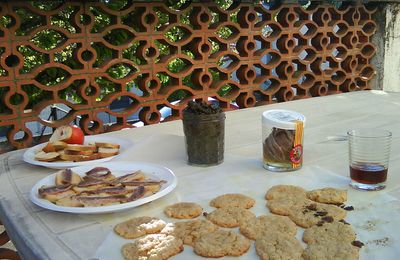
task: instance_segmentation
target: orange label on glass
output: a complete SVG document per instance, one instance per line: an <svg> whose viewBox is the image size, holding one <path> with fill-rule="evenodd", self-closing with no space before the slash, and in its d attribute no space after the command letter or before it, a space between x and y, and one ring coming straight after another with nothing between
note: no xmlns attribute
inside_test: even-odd
<svg viewBox="0 0 400 260"><path fill-rule="evenodd" d="M293 164L292 163L293 168L297 168L301 166L302 161L303 149L302 143L303 137L303 122L301 121L296 121L295 134L294 146L290 154L290 160L291 160Z"/></svg>

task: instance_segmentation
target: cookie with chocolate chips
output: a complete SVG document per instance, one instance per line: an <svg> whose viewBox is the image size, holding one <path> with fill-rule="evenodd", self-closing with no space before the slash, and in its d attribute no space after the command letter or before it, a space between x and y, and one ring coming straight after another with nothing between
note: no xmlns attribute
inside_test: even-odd
<svg viewBox="0 0 400 260"><path fill-rule="evenodd" d="M308 244L325 243L329 243L339 241L350 243L356 239L356 235L354 231L350 225L347 225L341 222L335 222L329 223L325 223L320 226L315 225L305 230L303 236L303 241Z"/></svg>
<svg viewBox="0 0 400 260"><path fill-rule="evenodd" d="M355 260L359 260L359 248L354 246L349 243L346 243L338 241L337 242L333 242L328 245L324 244L314 244L308 245L306 249L303 252L302 256L304 260L309 260L332 259L338 259Z"/></svg>
<svg viewBox="0 0 400 260"><path fill-rule="evenodd" d="M316 225L321 221L328 222L338 221L344 219L346 216L346 211L334 205L324 204L308 200L304 200L302 203L299 203L290 208L288 216L294 222L299 226L306 228Z"/></svg>

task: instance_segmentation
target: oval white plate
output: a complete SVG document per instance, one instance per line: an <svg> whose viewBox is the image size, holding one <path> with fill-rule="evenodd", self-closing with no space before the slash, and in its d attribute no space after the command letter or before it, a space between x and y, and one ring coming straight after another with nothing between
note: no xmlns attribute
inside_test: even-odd
<svg viewBox="0 0 400 260"><path fill-rule="evenodd" d="M42 149L47 143L40 144L30 148L23 153L23 160L28 163L35 165L42 166L49 168L58 169L62 169L80 166L87 165L95 165L95 164L109 161L126 151L132 144L132 142L128 140L114 137L98 136L85 136L85 143L94 142L100 142L115 143L120 145L120 150L118 155L110 157L94 160L78 162L67 161L45 162L35 160L35 152Z"/></svg>
<svg viewBox="0 0 400 260"><path fill-rule="evenodd" d="M53 174L44 178L35 184L31 190L29 197L33 203L39 206L53 211L83 214L94 214L114 212L125 210L153 201L166 195L172 191L177 185L177 178L171 170L165 167L159 165L147 163L113 162L96 165L98 167L108 167L114 176L120 176L140 170L144 172L149 178L157 180L163 180L167 182L161 185L161 189L156 193L150 196L139 199L135 201L119 204L106 206L92 207L71 207L59 206L39 197L38 190L42 185L54 185L55 181L55 174ZM72 168L72 170L82 176L84 176L86 172L95 167L95 166L83 166Z"/></svg>

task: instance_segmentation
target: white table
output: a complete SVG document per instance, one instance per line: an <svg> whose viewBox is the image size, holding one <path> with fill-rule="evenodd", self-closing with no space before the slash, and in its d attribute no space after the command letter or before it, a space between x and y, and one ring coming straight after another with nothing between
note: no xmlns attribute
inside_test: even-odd
<svg viewBox="0 0 400 260"><path fill-rule="evenodd" d="M127 138L134 143L130 151L120 156L117 160L151 162L166 166L173 170L178 178L179 184L173 192L158 200L146 205L119 213L96 215L78 215L52 212L33 205L28 198L28 192L35 183L55 170L29 165L22 161L23 150L8 153L0 156L0 216L19 252L25 259L89 259L93 257L106 238L110 235L115 224L134 216L147 215L163 216L161 212L166 205L190 199L201 203L208 210L207 201L215 196L225 192L246 192L257 199L256 211L267 211L262 197L265 192L265 188L273 182L279 182L280 178L295 176L306 176L311 171L331 172L347 177L348 173L347 142L328 138L344 136L348 129L363 127L381 127L393 132L393 140L387 188L383 192L400 199L400 159L400 93L388 93L377 91L365 91L322 97L227 112L225 142L225 162L218 166L205 168L188 166L186 162L182 124L181 120L138 128L109 133L105 135ZM261 115L263 111L274 108L291 109L304 114L307 118L304 142L304 167L293 173L271 173L262 168L261 155ZM381 196L382 192L365 193L365 200L372 200L376 197ZM395 212L400 213L399 204L393 203L387 206ZM360 191L350 191L355 194Z"/></svg>

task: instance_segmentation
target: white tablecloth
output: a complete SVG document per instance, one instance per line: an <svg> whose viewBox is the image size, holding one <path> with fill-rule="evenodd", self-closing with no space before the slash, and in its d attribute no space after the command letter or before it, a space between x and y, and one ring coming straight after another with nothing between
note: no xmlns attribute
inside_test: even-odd
<svg viewBox="0 0 400 260"><path fill-rule="evenodd" d="M168 167L174 171L178 178L179 184L172 193L154 202L124 212L98 215L78 215L52 212L33 205L28 198L28 193L33 185L42 178L54 172L54 170L28 165L22 161L23 150L0 155L0 216L21 255L27 259L89 259L102 254L105 243L113 236L112 229L115 224L133 216L146 215L165 217L160 213L166 205L180 201L193 200L199 202L208 211L207 201L217 195L228 192L243 192L258 200L253 213L268 213L262 197L268 187L277 183L292 182L307 188L329 185L348 188L348 159L346 141L333 141L346 133L349 129L363 127L381 127L393 132L392 149L387 189L379 192L363 192L349 189L350 202L359 211L349 212L349 221L353 223L356 230L363 242L371 241L362 251L362 257L368 259L374 257L375 252L398 255L398 237L392 235L398 231L399 202L391 197L400 198L400 174L398 174L400 166L400 94L375 91L365 91L322 97L234 111L227 113L225 138L226 142L224 163L218 166L204 168L187 166L181 120L105 134L127 139L133 142L131 149L116 159L122 161L135 161L156 163ZM271 173L262 168L261 155L261 112L273 108L291 109L304 114L307 118L304 143L304 167L299 171L288 173ZM384 246L371 240L389 237ZM181 259L192 250L186 247L186 252L176 258ZM244 256L244 259L254 254L254 249ZM118 252L117 246L113 246L109 252Z"/></svg>

